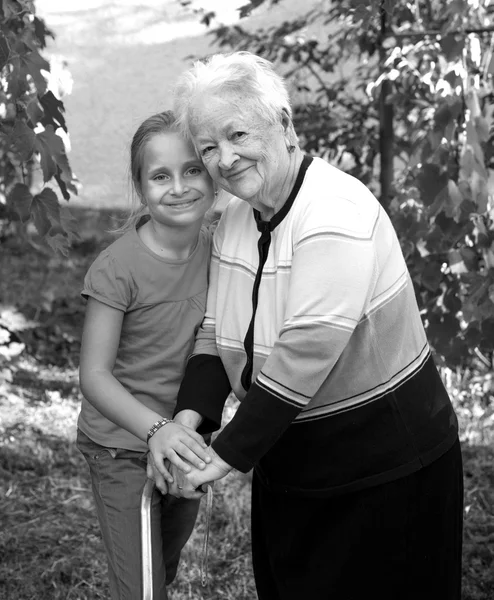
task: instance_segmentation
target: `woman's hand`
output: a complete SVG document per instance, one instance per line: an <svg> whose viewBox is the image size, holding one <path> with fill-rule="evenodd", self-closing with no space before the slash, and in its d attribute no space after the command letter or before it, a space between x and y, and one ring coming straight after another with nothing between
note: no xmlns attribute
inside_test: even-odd
<svg viewBox="0 0 494 600"><path fill-rule="evenodd" d="M155 465L154 460L150 451L147 455L147 477L155 482L155 487L165 496L168 492L168 485L163 476L158 470Z"/></svg>
<svg viewBox="0 0 494 600"><path fill-rule="evenodd" d="M198 497L194 495L189 495L193 492L189 490L194 490L194 494L200 493L198 494L202 495L205 493L202 489L202 485L211 483L224 477L232 470L232 467L222 459L219 456L212 448L209 448L209 452L211 461L204 469L193 469L183 477L189 484L184 485L182 491L182 496L187 498Z"/></svg>
<svg viewBox="0 0 494 600"><path fill-rule="evenodd" d="M173 478L173 483L168 484L168 492L169 494L178 498L185 497L189 499L199 499L205 494L201 491L197 491L188 480L186 475L178 468L167 461L166 465Z"/></svg>
<svg viewBox="0 0 494 600"><path fill-rule="evenodd" d="M158 471L169 483L173 483L173 477L165 465L166 458L174 465L185 473L188 473L193 466L199 470L204 469L206 465L211 459L207 451L207 445L201 435L195 432L194 430L174 422L170 422L158 429L154 435L149 440L148 445L154 462L154 466Z"/></svg>

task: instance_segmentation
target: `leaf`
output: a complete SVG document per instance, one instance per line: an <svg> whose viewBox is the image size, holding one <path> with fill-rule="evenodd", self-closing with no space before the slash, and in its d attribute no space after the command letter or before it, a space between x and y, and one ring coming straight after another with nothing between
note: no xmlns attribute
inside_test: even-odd
<svg viewBox="0 0 494 600"><path fill-rule="evenodd" d="M72 174L65 151L65 148L61 137L55 134L54 129L52 125L47 125L46 130L36 135L36 150L40 153L41 159L41 167L43 171L44 181L48 181L57 174L57 164L60 169L62 178L66 183L72 179Z"/></svg>
<svg viewBox="0 0 494 600"><path fill-rule="evenodd" d="M478 271L479 258L476 251L472 248L468 247L461 247L460 252L461 256L466 267L470 271Z"/></svg>
<svg viewBox="0 0 494 600"><path fill-rule="evenodd" d="M468 272L468 270L465 265L461 254L458 250L454 249L448 253L448 260L449 266L451 273L457 275Z"/></svg>
<svg viewBox="0 0 494 600"><path fill-rule="evenodd" d="M33 200L33 204L39 205L43 207L44 211L52 225L57 225L61 226L60 207L57 196L53 190L49 188L44 188L40 193L34 196Z"/></svg>
<svg viewBox="0 0 494 600"><path fill-rule="evenodd" d="M32 126L35 127L39 123L40 123L44 113L38 101L37 97L33 97L27 104L26 111Z"/></svg>
<svg viewBox="0 0 494 600"><path fill-rule="evenodd" d="M456 120L462 111L463 107L461 99L457 97L449 97L441 103L437 108L434 115L434 124L436 129L443 132L448 125L452 122L456 122Z"/></svg>
<svg viewBox="0 0 494 600"><path fill-rule="evenodd" d="M465 36L454 33L449 33L441 38L439 44L448 62L452 62L457 60L462 54L465 43Z"/></svg>
<svg viewBox="0 0 494 600"><path fill-rule="evenodd" d="M31 207L31 214L36 228L39 234L43 237L47 234L51 227L51 223L47 215L46 209L42 202L41 202L34 197Z"/></svg>
<svg viewBox="0 0 494 600"><path fill-rule="evenodd" d="M489 64L487 67L487 74L494 75L494 53L493 53L489 62Z"/></svg>
<svg viewBox="0 0 494 600"><path fill-rule="evenodd" d="M17 183L12 189L7 198L10 207L20 218L23 223L27 222L29 220L31 212L31 206L33 199L33 197L29 189L25 184Z"/></svg>
<svg viewBox="0 0 494 600"><path fill-rule="evenodd" d="M425 205L427 206L431 205L440 191L446 187L449 178L447 173L441 170L439 166L431 163L427 163L422 166L417 175L417 183L421 194L421 198Z"/></svg>
<svg viewBox="0 0 494 600"><path fill-rule="evenodd" d="M7 63L8 63L10 55L10 47L7 39L4 34L0 30L0 70L4 68Z"/></svg>
<svg viewBox="0 0 494 600"><path fill-rule="evenodd" d="M434 292L438 290L443 275L441 271L442 264L436 261L429 261L426 265L422 273L421 282L422 280L422 285L430 291Z"/></svg>
<svg viewBox="0 0 494 600"><path fill-rule="evenodd" d="M2 0L2 7L5 19L7 20L11 18L16 16L18 12L18 8L15 3L11 0Z"/></svg>
<svg viewBox="0 0 494 600"><path fill-rule="evenodd" d="M457 185L453 180L449 180L447 186L447 198L445 204L445 212L447 216L453 218L458 221L461 215L460 207L463 201L463 197Z"/></svg>
<svg viewBox="0 0 494 600"><path fill-rule="evenodd" d="M44 48L46 45L46 37L51 36L54 40L55 37L52 31L46 27L46 25L44 21L35 16L33 21L34 27L34 33L40 44L41 48Z"/></svg>
<svg viewBox="0 0 494 600"><path fill-rule="evenodd" d="M67 128L64 116L63 117L64 105L62 101L56 98L52 91L47 91L39 100L45 112L45 117L42 122L45 127L50 124L55 128L62 127L67 133Z"/></svg>
<svg viewBox="0 0 494 600"><path fill-rule="evenodd" d="M22 44L24 47L23 51L18 49L21 59L21 63L32 78L35 84L38 94L42 95L46 92L47 86L47 81L45 77L41 72L41 70L50 71L50 64L35 50L30 49L26 44Z"/></svg>
<svg viewBox="0 0 494 600"><path fill-rule="evenodd" d="M61 234L57 233L56 235L52 236L50 235L45 238L45 240L52 249L53 251L57 251L64 255L64 256L68 256L68 252L70 248L70 242L67 237Z"/></svg>
<svg viewBox="0 0 494 600"><path fill-rule="evenodd" d="M68 201L70 198L70 194L68 190L68 188L66 184L62 179L58 170L57 172L54 176L57 183L64 199ZM75 193L77 194L77 188Z"/></svg>
<svg viewBox="0 0 494 600"><path fill-rule="evenodd" d="M482 116L478 116L475 120L475 127L477 132L478 138L481 142L488 142L490 137L490 129L488 120Z"/></svg>
<svg viewBox="0 0 494 600"><path fill-rule="evenodd" d="M24 120L20 119L16 119L14 126L9 135L9 141L14 152L18 155L21 162L25 162L30 159L34 151L36 135L32 129L28 126Z"/></svg>
<svg viewBox="0 0 494 600"><path fill-rule="evenodd" d="M248 4L243 5L236 9L240 12L239 13L240 18L243 18L249 16L253 9L257 8L259 6L265 2L265 0L250 0Z"/></svg>

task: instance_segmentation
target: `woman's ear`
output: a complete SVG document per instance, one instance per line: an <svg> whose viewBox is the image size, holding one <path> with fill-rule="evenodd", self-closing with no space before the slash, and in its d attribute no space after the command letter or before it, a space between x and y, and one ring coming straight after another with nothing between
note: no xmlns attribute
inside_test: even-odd
<svg viewBox="0 0 494 600"><path fill-rule="evenodd" d="M287 110L284 108L282 109L281 118L282 124L284 137L286 142L287 149L290 154L295 151L295 145L297 138L295 134L293 124L290 116Z"/></svg>
<svg viewBox="0 0 494 600"><path fill-rule="evenodd" d="M292 122L290 117L286 108L283 108L281 114L281 121L282 125L285 135L287 135L289 131L292 126Z"/></svg>

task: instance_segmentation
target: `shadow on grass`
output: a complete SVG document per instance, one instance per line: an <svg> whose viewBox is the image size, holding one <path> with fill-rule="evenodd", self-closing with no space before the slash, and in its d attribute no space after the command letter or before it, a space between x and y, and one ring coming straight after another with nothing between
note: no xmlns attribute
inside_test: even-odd
<svg viewBox="0 0 494 600"><path fill-rule="evenodd" d="M0 600L56 600L67 599L92 600L108 597L105 557L99 535L85 463L73 443L64 438L44 433L36 428L17 423L4 430L0 443L0 578ZM255 598L250 558L249 512L250 508L250 477L236 473L217 485L211 532L210 579L207 588L202 588L200 581L200 564L205 522L203 506L200 512L196 528L183 552L182 563L176 580L169 592L170 600L189 598L200 600L216 600L220 597L246 599Z"/></svg>
<svg viewBox="0 0 494 600"><path fill-rule="evenodd" d="M63 438L43 433L34 428L18 423L3 431L0 446L0 592L0 598L22 600L38 599L43 600L64 598L95 599L108 597L104 574L104 559L97 526L92 509L91 491L82 458L73 444Z"/></svg>
<svg viewBox="0 0 494 600"><path fill-rule="evenodd" d="M463 563L463 600L486 600L494 597L494 448L490 446L476 446L463 444L465 493L464 500L465 507L464 522Z"/></svg>

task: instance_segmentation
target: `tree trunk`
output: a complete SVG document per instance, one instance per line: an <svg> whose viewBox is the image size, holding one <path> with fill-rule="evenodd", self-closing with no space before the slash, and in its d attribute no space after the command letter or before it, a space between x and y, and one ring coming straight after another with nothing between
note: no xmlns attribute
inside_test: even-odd
<svg viewBox="0 0 494 600"><path fill-rule="evenodd" d="M394 175L393 171L394 147L393 112L393 106L391 100L392 85L390 81L386 79L382 82L379 103L379 114L380 124L379 139L380 161L380 185L381 189L380 198L380 202L387 212L392 199L393 191L393 183ZM381 32L381 36L379 48L379 61L381 73L384 71L384 65L386 58L386 50L383 45L387 33L388 23L387 21L388 17L382 0L380 8Z"/></svg>

